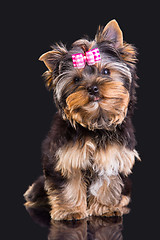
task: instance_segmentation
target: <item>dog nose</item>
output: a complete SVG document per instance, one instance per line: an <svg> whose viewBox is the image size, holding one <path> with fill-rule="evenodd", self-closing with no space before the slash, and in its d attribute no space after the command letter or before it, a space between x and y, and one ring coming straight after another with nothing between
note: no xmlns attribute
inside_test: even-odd
<svg viewBox="0 0 160 240"><path fill-rule="evenodd" d="M98 87L95 85L88 87L88 90L89 94L94 95L98 93L99 91Z"/></svg>

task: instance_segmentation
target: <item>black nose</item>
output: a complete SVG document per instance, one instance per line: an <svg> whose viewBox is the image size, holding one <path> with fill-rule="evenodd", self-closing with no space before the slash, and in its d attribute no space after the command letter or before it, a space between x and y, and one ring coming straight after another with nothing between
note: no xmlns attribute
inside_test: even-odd
<svg viewBox="0 0 160 240"><path fill-rule="evenodd" d="M87 89L89 93L89 94L94 95L98 93L99 91L98 87L96 85L88 87L88 89Z"/></svg>

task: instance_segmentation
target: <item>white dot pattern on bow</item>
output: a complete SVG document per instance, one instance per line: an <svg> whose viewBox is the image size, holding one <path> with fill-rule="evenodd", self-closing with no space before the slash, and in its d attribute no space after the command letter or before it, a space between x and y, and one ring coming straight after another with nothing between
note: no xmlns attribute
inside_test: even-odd
<svg viewBox="0 0 160 240"><path fill-rule="evenodd" d="M91 50L86 52L85 55L81 53L75 54L72 55L73 66L76 68L84 68L87 61L88 66L89 65L94 65L96 62L101 60L101 55L100 57L99 49L97 48Z"/></svg>

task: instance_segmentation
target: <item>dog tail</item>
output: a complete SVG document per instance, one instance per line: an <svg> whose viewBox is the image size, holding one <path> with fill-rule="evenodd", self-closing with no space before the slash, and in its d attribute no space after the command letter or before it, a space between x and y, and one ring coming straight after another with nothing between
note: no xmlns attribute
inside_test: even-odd
<svg viewBox="0 0 160 240"><path fill-rule="evenodd" d="M26 203L24 204L26 208L35 208L42 207L49 208L48 197L47 199L47 194L44 188L44 176L40 176L31 186L29 186L28 190L24 193L24 197L26 201Z"/></svg>

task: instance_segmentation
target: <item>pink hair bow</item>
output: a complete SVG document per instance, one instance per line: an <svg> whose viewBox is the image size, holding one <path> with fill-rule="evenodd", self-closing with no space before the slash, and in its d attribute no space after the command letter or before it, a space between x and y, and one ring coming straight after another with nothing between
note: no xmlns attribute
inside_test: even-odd
<svg viewBox="0 0 160 240"><path fill-rule="evenodd" d="M101 56L100 55L99 50L100 49L96 48L94 49L93 49L89 51L86 52L85 55L81 53L75 54L72 55L72 59L74 67L77 68L84 68L85 66L86 61L88 65L93 65L97 62L101 60Z"/></svg>

